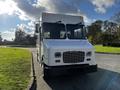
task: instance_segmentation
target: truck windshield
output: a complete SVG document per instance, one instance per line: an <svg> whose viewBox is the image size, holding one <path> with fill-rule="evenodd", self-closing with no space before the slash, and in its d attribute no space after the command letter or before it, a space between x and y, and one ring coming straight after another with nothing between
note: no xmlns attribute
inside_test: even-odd
<svg viewBox="0 0 120 90"><path fill-rule="evenodd" d="M67 35L69 39L85 39L85 35L84 30L85 32L84 27L83 25L75 24L66 24L67 31Z"/></svg>
<svg viewBox="0 0 120 90"><path fill-rule="evenodd" d="M85 36L83 28L84 26L83 25L75 24L66 24L66 27L64 24L60 23L51 23L45 22L42 24L43 34L45 39L63 39L67 38L72 39L85 39Z"/></svg>
<svg viewBox="0 0 120 90"><path fill-rule="evenodd" d="M65 35L65 25L60 23L43 23L43 26L42 24L44 34L44 38L49 39L65 39L66 38Z"/></svg>

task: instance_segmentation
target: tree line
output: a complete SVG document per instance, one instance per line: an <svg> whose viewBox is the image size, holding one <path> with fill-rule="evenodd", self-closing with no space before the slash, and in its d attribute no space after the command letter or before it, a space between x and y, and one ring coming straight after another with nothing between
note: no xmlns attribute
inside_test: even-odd
<svg viewBox="0 0 120 90"><path fill-rule="evenodd" d="M87 36L89 40L92 44L101 44L106 45L110 43L119 43L120 41L120 25L116 23L111 21L107 21L106 19L106 21L98 20L94 22L90 25L88 26L87 27L88 31Z"/></svg>
<svg viewBox="0 0 120 90"><path fill-rule="evenodd" d="M36 34L32 34L32 35L25 32L26 31L20 28L17 28L15 32L15 39L14 39L11 41L6 40L5 38L4 41L2 37L0 33L0 45L36 45L36 41L37 37Z"/></svg>
<svg viewBox="0 0 120 90"><path fill-rule="evenodd" d="M36 41L37 37L35 34L31 35L32 34L28 34L23 30L19 28L15 31L15 36L14 43L18 45L36 45Z"/></svg>
<svg viewBox="0 0 120 90"><path fill-rule="evenodd" d="M88 31L87 36L88 40L93 44L101 44L106 45L110 43L120 43L120 24L117 24L117 23L106 20L107 21L98 20L94 22L90 25L86 27L87 29L87 33ZM36 45L36 41L37 37L36 34L31 35L26 33L25 30L20 29L22 28L17 28L15 32L15 39L11 42L6 41L8 40L4 40L4 44L9 44L10 42L10 44L25 45ZM0 33L0 44L3 43L3 40Z"/></svg>

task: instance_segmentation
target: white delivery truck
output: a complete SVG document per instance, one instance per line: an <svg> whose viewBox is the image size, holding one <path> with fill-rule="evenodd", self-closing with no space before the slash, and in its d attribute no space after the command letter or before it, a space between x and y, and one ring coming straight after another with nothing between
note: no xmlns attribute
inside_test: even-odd
<svg viewBox="0 0 120 90"><path fill-rule="evenodd" d="M76 70L88 72L93 72L97 71L97 65L95 61L95 54L94 49L92 45L87 39L85 35L85 28L83 18L82 16L72 15L57 14L49 13L42 13L41 22L38 24L36 29L39 31L37 47L38 54L37 55L39 60L43 66L44 77L45 76L47 76L51 73L55 72L55 73L67 70L75 69Z"/></svg>

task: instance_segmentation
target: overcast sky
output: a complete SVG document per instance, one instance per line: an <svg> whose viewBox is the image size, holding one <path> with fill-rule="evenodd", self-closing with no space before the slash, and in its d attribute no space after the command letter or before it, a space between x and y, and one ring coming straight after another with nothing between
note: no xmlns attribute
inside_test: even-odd
<svg viewBox="0 0 120 90"><path fill-rule="evenodd" d="M19 27L23 28L29 33L33 33L34 29L34 21L38 20L42 12L47 12L64 13L70 13L79 14L84 16L85 22L87 24L89 24L96 20L100 19L101 20L106 20L110 18L112 16L118 12L119 12L120 8L120 0L0 0L0 32L2 33L2 37L5 39L10 40L13 38L14 38L14 32L16 29L14 28Z"/></svg>

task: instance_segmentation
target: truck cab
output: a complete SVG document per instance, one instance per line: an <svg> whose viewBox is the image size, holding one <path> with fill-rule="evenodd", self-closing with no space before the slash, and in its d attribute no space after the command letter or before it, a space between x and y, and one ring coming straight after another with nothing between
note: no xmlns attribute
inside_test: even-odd
<svg viewBox="0 0 120 90"><path fill-rule="evenodd" d="M37 47L38 54L38 59L43 66L44 76L48 76L51 73L58 71L58 72L63 71L67 71L73 69L78 70L76 71L93 72L97 71L97 65L95 61L95 54L93 45L88 41L85 35L85 28L82 16L70 15L59 14L47 13L43 13L42 16L41 21L38 26L41 28L36 28L40 30L39 31Z"/></svg>

